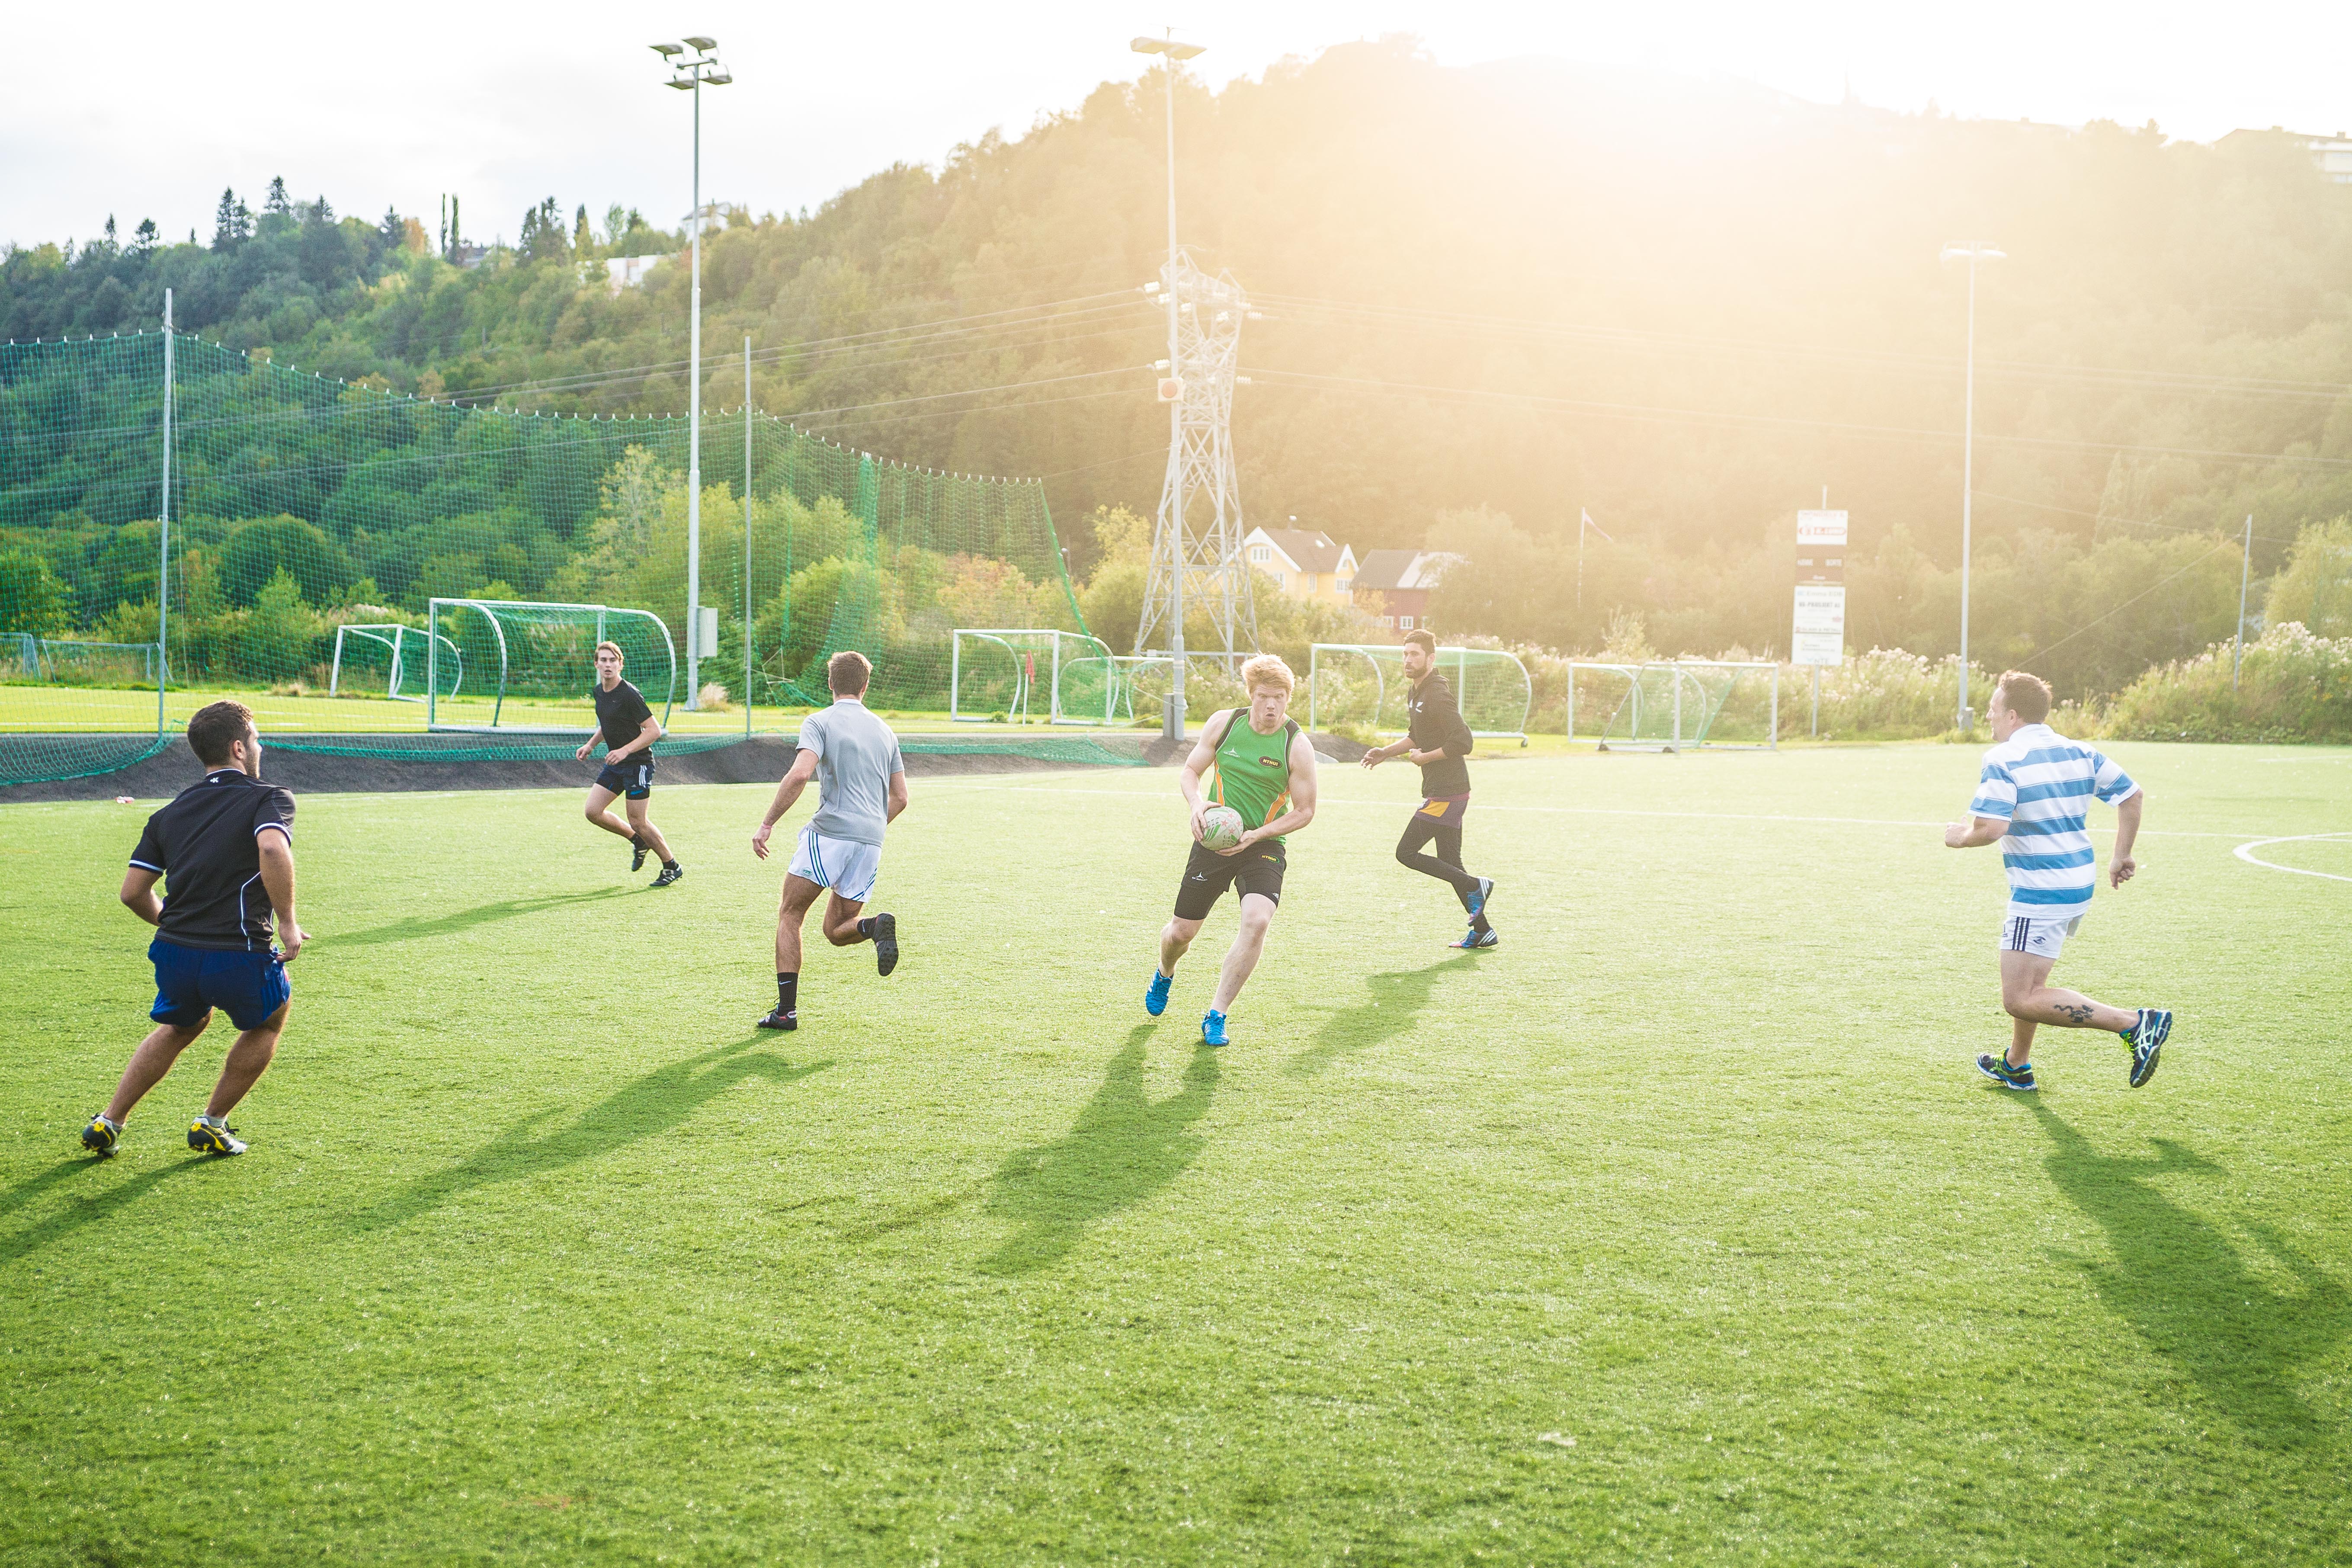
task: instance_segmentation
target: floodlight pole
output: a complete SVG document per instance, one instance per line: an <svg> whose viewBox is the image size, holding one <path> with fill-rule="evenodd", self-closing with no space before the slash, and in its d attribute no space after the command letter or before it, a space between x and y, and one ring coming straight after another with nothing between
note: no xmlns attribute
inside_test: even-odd
<svg viewBox="0 0 2352 1568"><path fill-rule="evenodd" d="M1960 574L1958 690L1956 728L1964 733L1971 728L1973 716L1969 704L1969 658L1968 647L1971 544L1974 331L1977 262L1980 259L2002 259L2006 254L1979 240L1946 245L1939 259L1965 257L1969 263L1968 312L1964 437L1962 542Z"/></svg>
<svg viewBox="0 0 2352 1568"><path fill-rule="evenodd" d="M1181 738L1186 717L1185 683L1187 662L1184 637L1184 503L1180 469L1178 473L1174 514L1179 533L1177 568L1173 574L1171 647L1174 658L1173 695L1178 738ZM1162 55L1165 98L1165 158L1169 266L1172 281L1177 250L1173 78L1174 54ZM1179 303L1173 284L1166 289L1169 352L1171 376L1181 377L1182 368L1179 355ZM1171 452L1181 445L1181 397L1171 402Z"/></svg>
<svg viewBox="0 0 2352 1568"><path fill-rule="evenodd" d="M701 384L699 371L701 321L700 262L702 210L699 195L699 102L700 73L697 71L693 87L693 191L690 322L688 524L687 663L688 678L686 707L689 712L698 710L698 674L700 627L699 606L699 537Z"/></svg>
<svg viewBox="0 0 2352 1568"><path fill-rule="evenodd" d="M714 86L729 85L733 77L715 58L716 40L698 35L685 41L698 52L695 59L680 63L674 58L686 51L679 44L658 44L652 47L676 72L668 86L693 93L690 328L689 362L689 434L687 665L688 679L686 709L698 710L698 663L709 652L700 647L699 587L699 531L701 392L700 371L701 301L700 264L703 211L699 192L700 89L706 81Z"/></svg>
<svg viewBox="0 0 2352 1568"><path fill-rule="evenodd" d="M751 370L752 339L747 332L744 341L744 459L742 497L744 544L742 565L744 602L743 635L745 731L747 739L752 732L751 712L753 671L752 528L751 507L753 464L753 426Z"/></svg>

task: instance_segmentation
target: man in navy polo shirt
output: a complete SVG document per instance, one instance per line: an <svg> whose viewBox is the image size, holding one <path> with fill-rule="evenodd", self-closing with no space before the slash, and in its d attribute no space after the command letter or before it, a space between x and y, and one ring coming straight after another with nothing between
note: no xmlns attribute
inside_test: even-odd
<svg viewBox="0 0 2352 1568"><path fill-rule="evenodd" d="M169 1071L181 1052L205 1031L215 1008L226 1011L238 1031L205 1111L188 1130L189 1147L211 1153L236 1156L247 1149L225 1119L268 1067L287 1020L291 989L283 966L294 961L307 937L296 920L292 827L296 806L289 791L259 781L261 743L249 708L222 700L198 710L187 726L187 741L206 770L205 777L149 818L120 891L121 902L159 931L150 946L158 993L150 1016L158 1026L135 1050L110 1103L81 1132L84 1146L103 1156L114 1152L129 1112ZM168 893L159 900L154 886L167 877ZM278 921L273 947L272 911Z"/></svg>

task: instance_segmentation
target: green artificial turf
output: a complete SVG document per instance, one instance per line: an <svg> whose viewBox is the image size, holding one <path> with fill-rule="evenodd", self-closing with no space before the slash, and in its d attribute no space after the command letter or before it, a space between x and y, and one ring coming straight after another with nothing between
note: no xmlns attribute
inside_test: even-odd
<svg viewBox="0 0 2352 1568"><path fill-rule="evenodd" d="M1738 755L1501 757L1475 768L1468 858L1496 879L1497 952L1448 953L1460 921L1444 890L1391 860L1412 774L1327 767L1323 815L1297 839L1282 915L1223 1053L1194 1045L1233 906L1213 920L1156 1025L1139 1002L1184 847L1172 772L919 778L883 867L908 957L882 982L868 949L812 950L796 1036L761 1035L776 880L748 851L765 787L657 789L688 879L657 894L561 794L315 795L300 805L303 953L279 1061L236 1117L254 1152L207 1163L182 1146L226 1040L208 1035L133 1119L118 1159L82 1159L74 1140L144 1027L146 931L113 899L147 804L0 806L0 1013L9 1023L0 1184L0 1563L2341 1563L2352 1558L2352 1122L2346 1094L2352 882L2263 868L2232 854L2250 837L2352 832L2352 752L2116 746L2151 794L2139 880L2100 897L2057 973L2099 997L2180 1010L2158 1077L2135 1092L2113 1037L2044 1032L2038 1097L1990 1086L1970 1061L2006 1042L1993 948L2004 902L1998 852L1940 847L1976 776L1973 750L1923 746ZM2268 845L2261 858L2352 877L2350 837Z"/></svg>

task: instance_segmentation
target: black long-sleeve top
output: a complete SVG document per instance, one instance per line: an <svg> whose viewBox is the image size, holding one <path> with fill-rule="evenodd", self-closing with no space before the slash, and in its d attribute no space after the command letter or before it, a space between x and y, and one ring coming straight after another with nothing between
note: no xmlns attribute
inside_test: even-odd
<svg viewBox="0 0 2352 1568"><path fill-rule="evenodd" d="M1407 698L1408 738L1412 751L1443 751L1442 758L1421 764L1423 795L1431 798L1465 795L1471 790L1465 758L1475 746L1475 739L1461 714L1455 698L1444 676L1433 670L1412 687Z"/></svg>

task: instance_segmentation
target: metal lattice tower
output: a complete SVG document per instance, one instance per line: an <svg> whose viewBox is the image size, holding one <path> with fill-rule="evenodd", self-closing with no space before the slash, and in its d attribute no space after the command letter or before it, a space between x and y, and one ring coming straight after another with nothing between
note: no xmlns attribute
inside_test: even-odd
<svg viewBox="0 0 2352 1568"><path fill-rule="evenodd" d="M1245 534L1230 433L1241 324L1248 312L1247 298L1229 272L1213 277L1198 268L1188 253L1178 248L1162 273L1160 303L1173 300L1172 359L1162 391L1172 390L1171 446L1135 649L1154 651L1155 638L1179 658L1184 654L1183 619L1188 613L1206 610L1216 639L1213 651L1227 659L1255 648L1256 638L1251 578L1242 544Z"/></svg>

